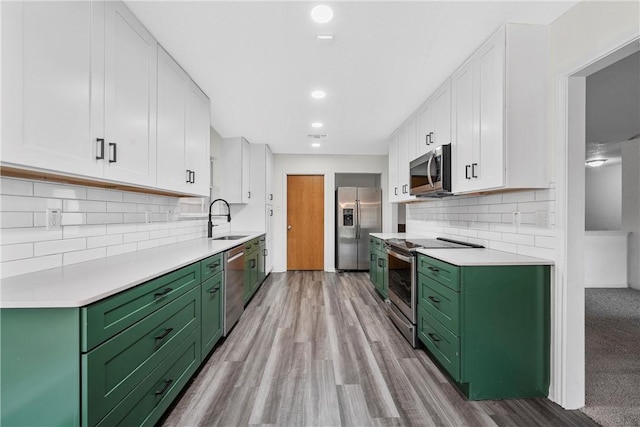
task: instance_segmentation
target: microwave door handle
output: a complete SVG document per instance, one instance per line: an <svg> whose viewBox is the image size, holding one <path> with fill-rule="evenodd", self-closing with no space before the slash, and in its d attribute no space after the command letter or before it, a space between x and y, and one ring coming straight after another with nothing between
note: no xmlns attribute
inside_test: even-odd
<svg viewBox="0 0 640 427"><path fill-rule="evenodd" d="M432 188L436 187L435 186L432 179L431 174L431 168L432 162L435 156L435 154L432 154L428 161L427 166L427 176L429 183Z"/></svg>

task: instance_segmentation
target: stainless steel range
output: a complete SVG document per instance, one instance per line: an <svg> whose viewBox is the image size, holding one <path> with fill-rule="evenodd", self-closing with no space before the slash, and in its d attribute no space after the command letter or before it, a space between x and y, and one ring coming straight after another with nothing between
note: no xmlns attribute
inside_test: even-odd
<svg viewBox="0 0 640 427"><path fill-rule="evenodd" d="M391 319L408 341L416 348L417 342L416 330L417 308L417 273L416 250L420 248L438 249L481 248L484 246L442 238L436 239L389 239L385 241L385 246L388 257L388 288L387 311Z"/></svg>

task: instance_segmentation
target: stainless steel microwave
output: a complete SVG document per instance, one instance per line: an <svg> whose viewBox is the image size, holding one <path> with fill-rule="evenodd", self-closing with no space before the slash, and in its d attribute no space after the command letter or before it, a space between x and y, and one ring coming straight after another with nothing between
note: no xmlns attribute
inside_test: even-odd
<svg viewBox="0 0 640 427"><path fill-rule="evenodd" d="M420 197L442 197L447 195L451 195L451 144L445 144L421 156L410 162L410 194Z"/></svg>

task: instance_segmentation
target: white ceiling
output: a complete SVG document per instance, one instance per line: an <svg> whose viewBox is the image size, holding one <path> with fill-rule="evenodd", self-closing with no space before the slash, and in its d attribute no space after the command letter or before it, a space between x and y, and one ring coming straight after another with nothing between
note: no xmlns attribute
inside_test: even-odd
<svg viewBox="0 0 640 427"><path fill-rule="evenodd" d="M297 1L259 2L233 1L127 1L128 6L210 97L212 126L224 137L243 136L255 143L268 143L275 153L355 154L387 154L387 137L486 39L504 22L530 23L548 25L576 3L556 1L419 1L327 2L335 11L331 23L321 25L310 20L310 11L318 2ZM311 148L310 133L328 134L320 148ZM317 34L333 34L336 42L327 46L317 45ZM310 92L318 87L327 91L327 97L320 101L310 98ZM321 130L311 129L311 122L325 123Z"/></svg>

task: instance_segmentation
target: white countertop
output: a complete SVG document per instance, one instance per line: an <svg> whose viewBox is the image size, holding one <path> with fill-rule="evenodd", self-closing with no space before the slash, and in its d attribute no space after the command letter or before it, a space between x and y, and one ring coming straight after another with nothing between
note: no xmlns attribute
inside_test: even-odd
<svg viewBox="0 0 640 427"><path fill-rule="evenodd" d="M488 249L468 249L418 249L417 252L457 266L497 266L520 265L553 265L555 261L506 252Z"/></svg>
<svg viewBox="0 0 640 427"><path fill-rule="evenodd" d="M206 237L165 246L42 271L2 279L0 286L0 308L49 308L82 307L165 274L236 246L264 234L264 232L235 232L230 234L247 236L237 240L213 240Z"/></svg>

